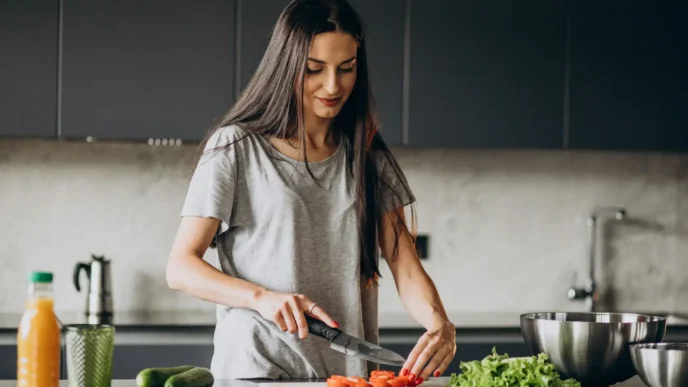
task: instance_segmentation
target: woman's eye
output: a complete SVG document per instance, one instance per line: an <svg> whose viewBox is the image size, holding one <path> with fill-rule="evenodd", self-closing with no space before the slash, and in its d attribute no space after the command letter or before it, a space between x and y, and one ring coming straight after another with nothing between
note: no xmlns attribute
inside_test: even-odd
<svg viewBox="0 0 688 387"><path fill-rule="evenodd" d="M345 72L352 72L353 70L353 66L352 66L348 68L340 68L340 71Z"/></svg>
<svg viewBox="0 0 688 387"><path fill-rule="evenodd" d="M312 74L320 72L323 69L315 69L307 68L307 73Z"/></svg>

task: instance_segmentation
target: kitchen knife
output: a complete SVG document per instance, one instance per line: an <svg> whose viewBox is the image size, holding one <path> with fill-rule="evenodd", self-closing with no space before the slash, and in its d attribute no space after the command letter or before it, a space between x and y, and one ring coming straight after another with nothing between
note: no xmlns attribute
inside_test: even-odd
<svg viewBox="0 0 688 387"><path fill-rule="evenodd" d="M305 317L311 334L327 339L330 343L330 348L346 354L359 357L376 363L401 366L405 363L405 359L397 353L374 344L349 335L338 329L329 326L320 320L306 314Z"/></svg>

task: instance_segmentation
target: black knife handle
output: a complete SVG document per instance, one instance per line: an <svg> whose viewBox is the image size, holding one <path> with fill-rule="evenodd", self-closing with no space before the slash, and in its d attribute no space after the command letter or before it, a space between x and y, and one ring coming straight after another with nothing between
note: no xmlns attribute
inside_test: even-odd
<svg viewBox="0 0 688 387"><path fill-rule="evenodd" d="M341 333L341 331L335 328L330 327L326 323L307 314L305 314L305 318L308 324L309 330L310 333L324 338L331 341Z"/></svg>

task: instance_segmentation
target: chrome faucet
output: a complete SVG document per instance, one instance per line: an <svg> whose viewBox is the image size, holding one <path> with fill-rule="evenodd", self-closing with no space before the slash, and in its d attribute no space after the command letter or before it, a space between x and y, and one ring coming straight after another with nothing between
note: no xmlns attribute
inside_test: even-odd
<svg viewBox="0 0 688 387"><path fill-rule="evenodd" d="M588 248L589 260L589 274L584 288L579 288L571 287L568 291L568 298L572 300L585 300L586 307L586 311L591 312L596 312L596 303L599 297L596 284L595 277L597 242L597 226L600 221L606 219L614 219L618 221L623 220L626 216L626 209L615 207L602 207L594 210L588 219L587 223L589 232Z"/></svg>

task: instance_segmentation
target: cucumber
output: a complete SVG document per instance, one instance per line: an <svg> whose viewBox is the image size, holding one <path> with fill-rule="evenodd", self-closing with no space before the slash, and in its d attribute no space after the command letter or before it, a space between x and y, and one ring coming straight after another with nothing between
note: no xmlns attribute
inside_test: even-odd
<svg viewBox="0 0 688 387"><path fill-rule="evenodd" d="M214 383L214 377L209 369L201 367L196 367L192 369L172 376L167 379L163 387L211 387Z"/></svg>
<svg viewBox="0 0 688 387"><path fill-rule="evenodd" d="M136 378L137 387L164 387L166 380L170 377L195 368L195 366L189 365L183 365L183 366L156 368L148 368L140 371Z"/></svg>

